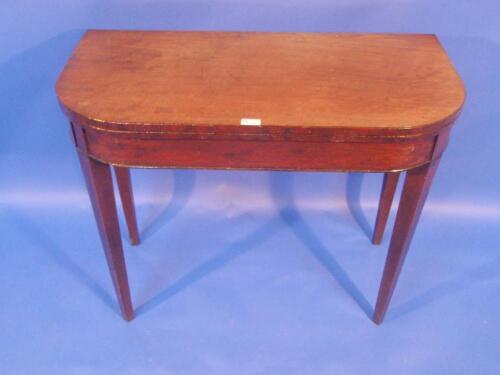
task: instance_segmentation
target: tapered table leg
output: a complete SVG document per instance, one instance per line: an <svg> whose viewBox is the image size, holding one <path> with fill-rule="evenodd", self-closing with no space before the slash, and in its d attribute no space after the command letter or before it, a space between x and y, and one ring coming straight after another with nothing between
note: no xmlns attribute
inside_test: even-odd
<svg viewBox="0 0 500 375"><path fill-rule="evenodd" d="M379 324L383 321L404 261L409 246L429 190L430 186L438 165L440 159L436 159L430 163L408 171L405 180L394 227L379 291L373 319L375 323Z"/></svg>
<svg viewBox="0 0 500 375"><path fill-rule="evenodd" d="M381 243L387 222L392 204L394 195L397 185L399 178L400 172L389 172L384 174L384 177L381 192L378 211L377 214L374 231L372 239L372 243L377 245Z"/></svg>
<svg viewBox="0 0 500 375"><path fill-rule="evenodd" d="M132 245L137 245L140 241L139 236L133 196L132 187L129 168L123 167L119 167L115 166L114 169L119 190L121 200L128 229L129 235L130 240Z"/></svg>
<svg viewBox="0 0 500 375"><path fill-rule="evenodd" d="M78 151L80 162L85 178L88 191L104 249L107 261L123 318L128 321L133 319L133 312L124 257L123 252L113 188L111 172L109 165L102 163L90 158L82 151Z"/></svg>

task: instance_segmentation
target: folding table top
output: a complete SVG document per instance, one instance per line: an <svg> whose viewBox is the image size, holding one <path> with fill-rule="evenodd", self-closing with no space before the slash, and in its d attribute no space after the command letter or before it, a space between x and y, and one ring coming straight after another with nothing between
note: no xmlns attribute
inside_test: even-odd
<svg viewBox="0 0 500 375"><path fill-rule="evenodd" d="M449 123L457 116L465 97L464 86L435 35L407 34L281 33L253 32L130 31L91 30L85 34L61 75L56 88L61 105L68 113L114 129L138 128L142 125L164 127L187 126L205 128L213 126L234 128L258 124L262 127L351 128L424 132Z"/></svg>

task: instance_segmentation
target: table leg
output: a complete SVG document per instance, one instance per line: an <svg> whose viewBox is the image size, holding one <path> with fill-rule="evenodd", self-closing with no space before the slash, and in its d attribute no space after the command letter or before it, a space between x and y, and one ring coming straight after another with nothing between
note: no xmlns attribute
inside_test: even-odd
<svg viewBox="0 0 500 375"><path fill-rule="evenodd" d="M123 208L130 239L132 245L136 245L140 242L137 224L136 214L135 212L133 194L129 168L123 167L114 166L115 174L119 190L121 201Z"/></svg>
<svg viewBox="0 0 500 375"><path fill-rule="evenodd" d="M129 322L133 317L133 312L123 251L114 195L111 172L109 165L104 164L89 157L83 152L79 150L78 152L88 191L94 212L104 250L123 318Z"/></svg>
<svg viewBox="0 0 500 375"><path fill-rule="evenodd" d="M384 175L379 204L372 241L372 243L377 245L381 243L392 204L394 195L396 189L400 174L400 172L388 172L384 174Z"/></svg>
<svg viewBox="0 0 500 375"><path fill-rule="evenodd" d="M373 319L376 324L380 324L384 318L398 278L409 246L429 190L430 186L438 165L440 159L435 159L430 163L408 171L407 172L397 214L383 274L376 305Z"/></svg>

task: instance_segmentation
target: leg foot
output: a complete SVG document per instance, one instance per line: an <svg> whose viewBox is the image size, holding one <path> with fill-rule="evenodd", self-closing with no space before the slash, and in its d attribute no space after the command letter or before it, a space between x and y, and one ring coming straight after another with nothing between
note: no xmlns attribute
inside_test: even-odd
<svg viewBox="0 0 500 375"><path fill-rule="evenodd" d="M380 324L384 318L400 273L409 246L429 190L430 186L438 165L440 159L436 159L429 164L412 169L407 172L396 218L380 287L377 300L373 319L376 324Z"/></svg>
<svg viewBox="0 0 500 375"><path fill-rule="evenodd" d="M83 151L78 151L80 162L85 178L88 191L94 212L107 261L122 315L125 320L129 321L133 319L133 312L124 257L123 253L120 233L115 201L110 166L89 158Z"/></svg>

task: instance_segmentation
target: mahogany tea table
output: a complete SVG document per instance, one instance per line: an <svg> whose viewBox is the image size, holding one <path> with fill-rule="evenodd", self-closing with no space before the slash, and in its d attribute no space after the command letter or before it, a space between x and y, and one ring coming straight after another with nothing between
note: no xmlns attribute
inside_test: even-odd
<svg viewBox="0 0 500 375"><path fill-rule="evenodd" d="M139 243L129 168L171 168L380 172L385 173L372 242L380 245L400 173L406 174L373 318L378 325L383 321L429 189L454 122L458 116L465 99L464 86L435 35L409 34L214 32L132 31L92 30L86 32L60 76L56 88L61 107L69 119L74 141L80 160L111 275L124 320L132 320L133 312L121 240L110 166L115 171L131 242Z"/></svg>

